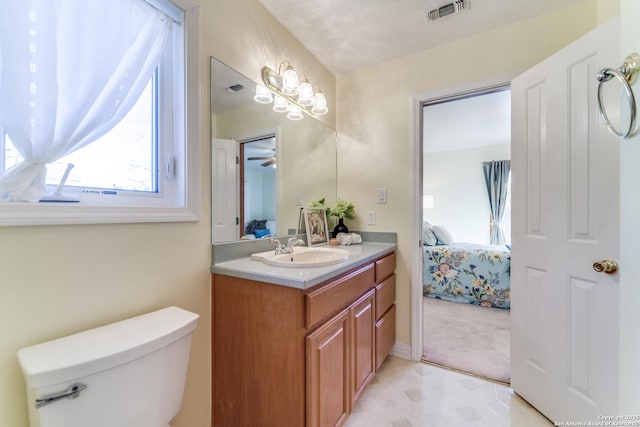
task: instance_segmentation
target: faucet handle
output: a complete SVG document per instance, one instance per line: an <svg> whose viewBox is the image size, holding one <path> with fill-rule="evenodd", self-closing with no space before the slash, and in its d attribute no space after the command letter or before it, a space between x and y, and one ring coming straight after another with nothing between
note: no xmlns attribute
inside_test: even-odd
<svg viewBox="0 0 640 427"><path fill-rule="evenodd" d="M294 236L290 236L287 242L287 247L300 246L305 245L305 244L304 240L298 238L297 235L292 235Z"/></svg>
<svg viewBox="0 0 640 427"><path fill-rule="evenodd" d="M282 253L286 246L281 242L278 239L272 238L271 237L270 242L276 245L275 249L275 253L276 255Z"/></svg>

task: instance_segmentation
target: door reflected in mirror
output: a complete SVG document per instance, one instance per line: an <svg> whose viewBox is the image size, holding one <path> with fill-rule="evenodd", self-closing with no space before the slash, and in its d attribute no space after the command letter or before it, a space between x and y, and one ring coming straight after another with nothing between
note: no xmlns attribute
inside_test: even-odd
<svg viewBox="0 0 640 427"><path fill-rule="evenodd" d="M254 101L256 83L212 57L211 60L212 165L212 238L214 243L259 238L269 235L282 236L295 232L298 226L300 207L310 206L312 201L325 198L328 204L334 204L337 195L336 172L336 131L313 117L304 114L303 120L288 120L285 114L272 111L272 104L261 104Z"/></svg>

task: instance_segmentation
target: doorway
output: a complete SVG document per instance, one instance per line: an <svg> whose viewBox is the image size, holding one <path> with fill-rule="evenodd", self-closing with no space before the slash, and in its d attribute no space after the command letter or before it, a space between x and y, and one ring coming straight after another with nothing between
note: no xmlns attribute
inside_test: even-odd
<svg viewBox="0 0 640 427"><path fill-rule="evenodd" d="M422 359L428 362L506 383L510 381L510 191L510 91L508 83L450 94L432 99L427 98L420 103L422 212L420 261L421 267Z"/></svg>

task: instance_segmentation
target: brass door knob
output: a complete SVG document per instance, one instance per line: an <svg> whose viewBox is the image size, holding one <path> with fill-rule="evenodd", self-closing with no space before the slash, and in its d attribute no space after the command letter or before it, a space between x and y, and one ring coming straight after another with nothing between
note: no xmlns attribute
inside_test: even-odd
<svg viewBox="0 0 640 427"><path fill-rule="evenodd" d="M607 274L615 274L618 270L618 265L615 261L607 259L606 259L599 262L595 262L593 265L593 269L597 272L603 272Z"/></svg>

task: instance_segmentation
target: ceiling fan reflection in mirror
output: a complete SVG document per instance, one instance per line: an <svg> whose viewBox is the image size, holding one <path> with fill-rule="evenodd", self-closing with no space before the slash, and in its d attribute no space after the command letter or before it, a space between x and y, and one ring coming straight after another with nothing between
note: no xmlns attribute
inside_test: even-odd
<svg viewBox="0 0 640 427"><path fill-rule="evenodd" d="M250 161L253 160L268 160L260 165L263 167L267 167L273 165L275 166L276 162L276 158L274 157L249 157L246 159Z"/></svg>
<svg viewBox="0 0 640 427"><path fill-rule="evenodd" d="M262 167L267 167L271 166L276 167L276 164L275 149L272 149L273 154L269 155L266 154L261 156L259 155L255 155L247 157L248 162L249 161L266 161L261 164ZM268 150L263 150L266 151Z"/></svg>

